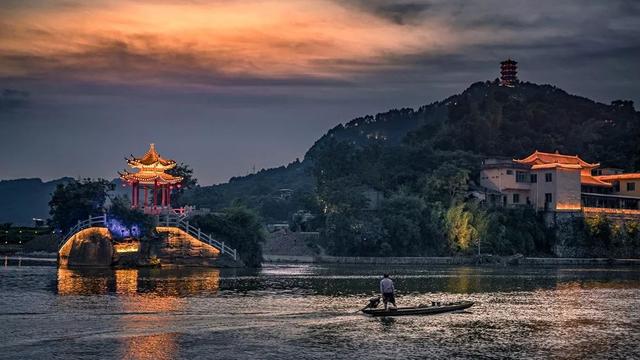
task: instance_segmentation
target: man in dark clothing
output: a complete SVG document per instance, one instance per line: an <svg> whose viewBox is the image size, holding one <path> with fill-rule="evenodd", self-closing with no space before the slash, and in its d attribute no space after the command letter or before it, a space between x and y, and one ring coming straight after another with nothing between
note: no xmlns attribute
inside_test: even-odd
<svg viewBox="0 0 640 360"><path fill-rule="evenodd" d="M396 307L394 292L395 290L393 282L389 277L389 274L385 273L382 280L380 282L380 292L381 292L385 309L386 311L388 308L388 303L392 304L395 309Z"/></svg>

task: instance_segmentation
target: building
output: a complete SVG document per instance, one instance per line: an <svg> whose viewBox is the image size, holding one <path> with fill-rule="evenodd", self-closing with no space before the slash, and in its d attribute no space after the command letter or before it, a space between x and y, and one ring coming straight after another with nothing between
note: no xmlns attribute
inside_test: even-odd
<svg viewBox="0 0 640 360"><path fill-rule="evenodd" d="M517 62L509 58L509 59L501 62L500 70L501 74L500 86L504 86L513 87L518 83L517 72Z"/></svg>
<svg viewBox="0 0 640 360"><path fill-rule="evenodd" d="M118 173L123 181L130 186L132 190L131 199L132 207L140 208L149 213L156 213L162 210L171 208L171 193L174 188L179 188L183 177L170 175L167 171L173 169L176 165L176 161L162 158L157 152L153 143L150 147L146 154L137 158L132 155L131 157L126 159L129 166L139 171L135 172L130 172L126 170ZM140 189L143 193L143 203L140 202Z"/></svg>
<svg viewBox="0 0 640 360"><path fill-rule="evenodd" d="M622 173L620 169L600 168L600 163L588 163L576 155L567 155L536 151L524 159L514 159L494 158L483 161L480 176L480 184L485 194L486 201L491 204L508 207L529 206L541 211L563 212L618 213L640 215L640 173Z"/></svg>

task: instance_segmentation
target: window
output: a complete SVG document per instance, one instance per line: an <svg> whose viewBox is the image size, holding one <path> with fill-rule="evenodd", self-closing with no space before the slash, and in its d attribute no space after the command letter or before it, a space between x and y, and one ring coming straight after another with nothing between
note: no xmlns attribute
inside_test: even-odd
<svg viewBox="0 0 640 360"><path fill-rule="evenodd" d="M545 203L547 204L552 203L552 194L550 193L545 193Z"/></svg>
<svg viewBox="0 0 640 360"><path fill-rule="evenodd" d="M531 174L530 177L530 182L533 183L537 183L537 174Z"/></svg>
<svg viewBox="0 0 640 360"><path fill-rule="evenodd" d="M627 191L635 191L635 182L627 182L626 187L627 187Z"/></svg>
<svg viewBox="0 0 640 360"><path fill-rule="evenodd" d="M513 194L513 202L514 204L518 204L520 201L520 199L519 194Z"/></svg>
<svg viewBox="0 0 640 360"><path fill-rule="evenodd" d="M506 174L508 175L512 175L513 174L513 170L506 170Z"/></svg>
<svg viewBox="0 0 640 360"><path fill-rule="evenodd" d="M527 182L527 173L522 171L516 171L516 182L525 183Z"/></svg>
<svg viewBox="0 0 640 360"><path fill-rule="evenodd" d="M545 182L552 182L553 180L553 174L551 173L545 173Z"/></svg>

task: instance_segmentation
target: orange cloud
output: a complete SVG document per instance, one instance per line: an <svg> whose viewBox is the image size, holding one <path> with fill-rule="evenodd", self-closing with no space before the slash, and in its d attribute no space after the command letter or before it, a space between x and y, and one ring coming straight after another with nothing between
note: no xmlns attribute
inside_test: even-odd
<svg viewBox="0 0 640 360"><path fill-rule="evenodd" d="M120 82L140 81L144 83L165 82L213 84L221 79L242 76L261 78L281 78L301 76L320 78L341 78L356 74L364 66L393 66L384 59L390 56L407 55L429 51L445 51L456 42L445 24L433 21L408 25L400 24L353 7L345 7L331 1L315 0L311 1L223 1L210 4L199 3L179 4L168 2L145 2L113 1L67 7L17 8L3 10L0 28L0 77L57 76L69 79Z"/></svg>

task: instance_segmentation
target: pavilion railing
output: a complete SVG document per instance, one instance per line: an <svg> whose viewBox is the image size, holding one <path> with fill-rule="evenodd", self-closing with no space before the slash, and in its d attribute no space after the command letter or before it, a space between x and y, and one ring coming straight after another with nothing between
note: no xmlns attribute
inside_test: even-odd
<svg viewBox="0 0 640 360"><path fill-rule="evenodd" d="M221 254L233 257L236 261L238 257L237 251L224 243L213 238L211 234L203 233L201 229L190 225L188 220L183 216L176 214L168 214L158 215L158 226L177 227L198 240L207 244L219 250ZM58 250L60 250L69 239L75 234L80 231L94 226L107 227L107 222L106 215L101 215L97 216L89 217L87 219L80 221L72 228L66 234L58 243Z"/></svg>

